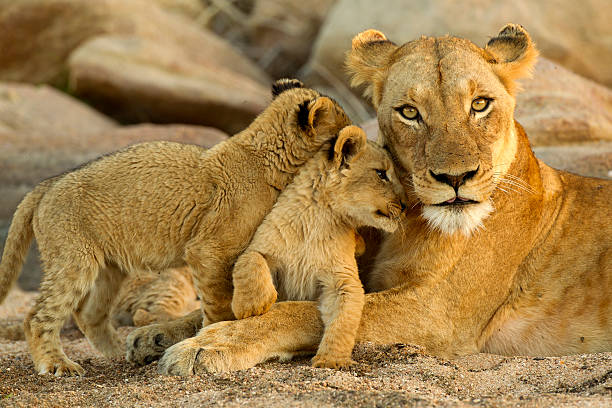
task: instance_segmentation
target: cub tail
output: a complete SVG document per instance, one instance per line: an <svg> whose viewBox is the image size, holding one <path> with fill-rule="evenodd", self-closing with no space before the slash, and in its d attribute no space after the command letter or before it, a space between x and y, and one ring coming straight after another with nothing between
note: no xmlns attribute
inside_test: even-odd
<svg viewBox="0 0 612 408"><path fill-rule="evenodd" d="M5 299L20 273L33 236L33 229L32 222L34 213L43 197L50 187L57 179L57 177L43 181L27 194L18 206L14 214L8 233L0 265L0 304Z"/></svg>

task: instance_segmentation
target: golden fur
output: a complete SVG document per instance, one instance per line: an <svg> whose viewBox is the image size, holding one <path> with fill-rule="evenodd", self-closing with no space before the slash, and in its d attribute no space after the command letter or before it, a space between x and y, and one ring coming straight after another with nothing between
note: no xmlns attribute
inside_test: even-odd
<svg viewBox="0 0 612 408"><path fill-rule="evenodd" d="M293 178L299 167L350 122L341 108L330 99L302 86L300 82L285 80L274 85L275 98L247 129L207 151L199 146L165 142L142 143L101 158L71 172L42 183L23 199L13 218L0 267L0 301L4 300L7 292L16 279L32 236L36 238L44 265L44 273L38 300L24 322L25 332L36 369L40 373L53 373L58 376L82 374L84 370L64 354L59 341L59 331L65 318L72 312L76 322L87 338L107 357L123 355L124 347L117 337L109 318L112 302L125 276L137 274L139 270L159 270L188 264L193 273L193 278L207 323L233 318L230 305L232 292L230 267L247 245L259 224L272 207L280 192Z"/></svg>
<svg viewBox="0 0 612 408"><path fill-rule="evenodd" d="M402 342L419 344L435 355L453 357L481 351L509 355L558 355L612 350L612 181L587 178L552 169L534 157L525 132L513 119L515 80L532 69L537 51L523 27L509 24L482 49L468 41L452 37L422 38L397 47L380 33L371 31L357 35L347 59L355 83L364 85L376 108L382 140L394 158L397 172L409 198L404 227L380 242L366 286L379 292L367 294L357 340L384 343ZM181 374L246 368L271 358L315 349L324 331L314 302L283 302L275 304L268 313L249 319L213 324L198 332L200 352L196 360L167 362L162 372ZM131 334L144 340L138 356L157 354L145 339L156 336L160 339L193 335L193 314L172 323L141 328ZM473 202L463 206L450 202L456 195L492 205L488 208ZM474 111L478 97L492 98L486 110ZM408 106L416 108L420 117L416 122L406 118L415 114ZM433 214L425 214L426 208L434 208Z"/></svg>
<svg viewBox="0 0 612 408"><path fill-rule="evenodd" d="M141 272L135 276L130 276L124 280L111 313L112 322L115 327L124 326L142 326L174 320L187 314L199 308L200 304L194 287L190 269L186 267L168 269L160 272Z"/></svg>
<svg viewBox="0 0 612 408"><path fill-rule="evenodd" d="M352 364L351 354L360 320L364 299L364 291L359 276L355 256L358 243L357 228L367 226L394 233L400 220L402 187L395 176L391 160L385 151L371 142L366 142L366 134L355 125L342 130L334 144L326 147L305 164L294 180L281 194L272 210L260 225L247 249L237 260L232 272L234 287L232 309L236 318L245 318L266 313L278 297L281 300L319 300L322 318L326 328L313 363L315 367L340 368Z"/></svg>

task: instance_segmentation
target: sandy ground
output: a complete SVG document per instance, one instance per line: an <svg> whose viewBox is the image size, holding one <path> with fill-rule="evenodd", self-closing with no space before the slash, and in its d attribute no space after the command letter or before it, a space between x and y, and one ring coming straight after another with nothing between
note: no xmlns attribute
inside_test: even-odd
<svg viewBox="0 0 612 408"><path fill-rule="evenodd" d="M67 326L62 333L62 339L67 355L85 368L86 376L78 378L56 378L50 375L40 376L35 373L24 341L0 339L0 406L72 407L89 406L214 406L286 407L351 406L378 407L411 406L515 406L520 407L545 406L612 407L612 353L546 358L508 357L480 354L450 361L426 355L417 347L400 344L384 346L361 344L355 348L354 357L359 364L348 370L311 369L308 359L300 359L287 363L271 362L246 370L229 373L203 375L186 378L160 376L156 370L156 363L146 367L133 367L124 360L105 360L95 351L75 328ZM33 293L14 290L0 309L0 325L22 320L34 297ZM123 328L120 333L127 335L131 328Z"/></svg>

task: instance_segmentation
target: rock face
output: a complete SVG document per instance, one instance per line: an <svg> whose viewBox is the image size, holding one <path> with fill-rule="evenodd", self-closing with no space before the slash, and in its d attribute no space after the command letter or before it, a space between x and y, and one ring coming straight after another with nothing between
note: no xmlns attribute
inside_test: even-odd
<svg viewBox="0 0 612 408"><path fill-rule="evenodd" d="M189 2L176 3L176 10L170 11L145 0L25 0L17 2L10 0L0 0L0 79L36 83L48 83L65 87L69 77L75 94L89 98L113 114L129 104L143 104L140 111L127 110L120 119L131 122L153 121L165 123L178 121L200 124L214 124L231 133L246 126L265 105L268 92L268 76L253 63L236 51L224 40L200 27L183 15L197 12L197 8L190 12ZM196 104L190 112L163 106L186 101ZM158 0L159 5L170 7L170 2ZM116 89L117 85L125 85L124 89ZM160 81L144 84L145 80ZM70 58L77 47L79 52ZM220 84L215 87L211 79Z"/></svg>
<svg viewBox="0 0 612 408"><path fill-rule="evenodd" d="M336 0L258 0L254 2L253 9L246 22L245 33L249 54L258 57L259 64L274 78L290 76L298 70L307 60L310 54L312 46L327 13Z"/></svg>
<svg viewBox="0 0 612 408"><path fill-rule="evenodd" d="M547 146L534 148L535 155L551 167L586 176L612 179L612 143L596 143L594 144L563 146Z"/></svg>
<svg viewBox="0 0 612 408"><path fill-rule="evenodd" d="M100 109L124 122L190 123L213 126L232 134L244 129L266 105L269 100L269 89L257 82L233 71L228 66L216 63L214 54L203 48L200 53L209 57L207 65L187 57L182 48L169 45L162 47L155 41L132 36L99 36L85 43L72 53L68 63L70 75L69 89L77 95L87 100Z"/></svg>
<svg viewBox="0 0 612 408"><path fill-rule="evenodd" d="M541 57L535 69L533 78L522 81L524 89L517 97L516 119L525 127L534 146L590 142L600 140L612 141L612 90L577 75Z"/></svg>
<svg viewBox="0 0 612 408"><path fill-rule="evenodd" d="M584 76L608 86L612 86L612 43L610 35L610 9L608 0L587 0L580 2L561 2L554 0L543 0L535 2L528 0L505 1L489 0L456 1L452 0L382 0L375 2L364 0L340 0L332 10L323 27L313 50L311 61L313 65L322 65L339 78L344 78L342 66L345 52L350 48L351 38L360 31L370 28L381 29L391 40L401 43L426 35L438 36L448 34L467 38L481 46L505 24L511 22L522 24L530 33L544 56Z"/></svg>

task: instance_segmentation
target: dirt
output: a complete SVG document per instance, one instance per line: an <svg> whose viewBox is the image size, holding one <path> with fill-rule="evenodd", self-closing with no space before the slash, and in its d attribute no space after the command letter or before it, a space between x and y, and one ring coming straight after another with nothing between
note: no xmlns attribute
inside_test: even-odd
<svg viewBox="0 0 612 408"><path fill-rule="evenodd" d="M157 372L156 363L145 367L133 367L123 359L107 360L97 353L75 327L67 324L62 333L62 342L68 356L83 366L87 374L77 378L59 378L49 375L40 376L35 373L25 342L0 338L0 407L131 406L138 407L211 405L233 407L241 406L258 407L283 406L290 407L351 406L376 407L413 406L492 407L502 406L519 407L612 407L612 353L539 358L527 357L508 357L486 354L478 354L454 360L446 360L427 355L417 346L398 344L379 346L371 344L359 344L354 351L355 366L343 371L310 368L307 357L286 363L269 362L250 369L227 373L199 375L187 378L161 376ZM4 325L21 321L36 293L13 290L0 309L0 324ZM123 328L119 331L125 336L132 328Z"/></svg>

